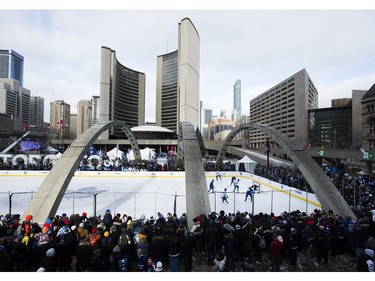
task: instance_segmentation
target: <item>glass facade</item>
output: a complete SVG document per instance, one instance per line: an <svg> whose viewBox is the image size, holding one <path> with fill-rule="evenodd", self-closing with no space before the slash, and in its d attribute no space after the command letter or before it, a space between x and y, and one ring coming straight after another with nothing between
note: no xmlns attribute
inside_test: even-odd
<svg viewBox="0 0 375 281"><path fill-rule="evenodd" d="M177 94L178 82L178 50L169 54L163 55L162 74L161 97L161 126L169 129L177 133L177 129L178 119L177 121L178 113L178 98Z"/></svg>
<svg viewBox="0 0 375 281"><path fill-rule="evenodd" d="M24 60L23 56L12 50L0 50L0 78L14 79L20 82L20 86L24 85L23 84L23 72Z"/></svg>
<svg viewBox="0 0 375 281"><path fill-rule="evenodd" d="M349 148L352 144L352 106L345 106L341 107L308 110L308 137L310 146L315 148L336 149Z"/></svg>

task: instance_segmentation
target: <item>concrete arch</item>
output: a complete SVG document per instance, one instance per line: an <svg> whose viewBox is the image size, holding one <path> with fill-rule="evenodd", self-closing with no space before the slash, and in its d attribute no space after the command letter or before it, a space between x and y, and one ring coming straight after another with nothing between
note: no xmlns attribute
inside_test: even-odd
<svg viewBox="0 0 375 281"><path fill-rule="evenodd" d="M242 124L232 130L224 141L223 145L217 157L216 163L219 170L222 166L223 160L226 153L231 142L239 132L251 128L258 129L270 136L278 143L292 160L296 166L302 173L309 183L310 185L325 211L331 210L335 213L343 217L349 216L356 220L355 214L340 193L336 187L319 166L302 147L298 145L295 141L279 131L269 126L262 124L249 123L245 124Z"/></svg>
<svg viewBox="0 0 375 281"><path fill-rule="evenodd" d="M177 156L179 161L184 161L185 169L186 206L186 211L189 228L193 222L193 219L199 215L204 214L210 214L211 212L210 204L207 189L206 177L199 144L196 133L193 126L190 122L180 122L179 126L178 149L178 154Z"/></svg>
<svg viewBox="0 0 375 281"><path fill-rule="evenodd" d="M98 122L87 130L75 140L63 154L61 158L56 163L42 183L23 215L23 218L29 214L33 215L33 221L39 223L44 223L47 217L55 214L60 204L66 190L72 178L87 150L103 132L112 126L119 126L125 133L128 138L135 157L136 161L141 161L141 156L138 144L135 137L130 128L124 122L118 121L110 121L108 122Z"/></svg>

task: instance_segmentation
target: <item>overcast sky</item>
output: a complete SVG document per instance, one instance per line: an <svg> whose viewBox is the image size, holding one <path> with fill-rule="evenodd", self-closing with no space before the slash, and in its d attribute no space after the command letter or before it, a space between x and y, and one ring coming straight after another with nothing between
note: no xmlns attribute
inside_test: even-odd
<svg viewBox="0 0 375 281"><path fill-rule="evenodd" d="M100 62L101 46L106 46L116 51L117 59L126 66L146 74L146 121L155 121L156 56L177 50L178 24L185 16L191 19L200 36L200 96L204 108L212 109L214 115L219 115L221 109L226 109L228 118L233 107L233 86L238 78L242 82L242 114L249 114L249 101L305 67L319 93L319 108L330 107L331 99L351 97L353 89L368 90L375 82L375 9L240 9L236 10L218 9L129 9L106 10L102 9L33 9L0 9L1 42L0 49L12 49L24 56L24 87L31 90L31 94L45 98L45 121L49 122L49 103L62 98L71 105L71 111L75 114L77 102L100 94Z"/></svg>

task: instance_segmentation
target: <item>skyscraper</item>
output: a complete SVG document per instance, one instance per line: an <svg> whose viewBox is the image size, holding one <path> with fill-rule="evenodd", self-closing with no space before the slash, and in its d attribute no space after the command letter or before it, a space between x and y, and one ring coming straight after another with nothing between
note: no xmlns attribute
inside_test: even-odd
<svg viewBox="0 0 375 281"><path fill-rule="evenodd" d="M100 96L92 96L91 102L92 106L92 125L93 125L100 120Z"/></svg>
<svg viewBox="0 0 375 281"><path fill-rule="evenodd" d="M100 88L100 121L111 121L115 120L124 122L130 127L144 125L145 119L145 74L131 69L123 65L117 60L115 51L103 46L101 49L101 65ZM126 135L119 129L113 127L109 132L107 131L102 134L100 138L102 139L115 138L121 138Z"/></svg>
<svg viewBox="0 0 375 281"><path fill-rule="evenodd" d="M250 101L250 123L257 123L265 124L280 131L289 137L293 139L302 146L307 145L308 139L308 115L307 113L309 109L316 109L318 106L318 92L306 70L303 69L296 73L260 95ZM266 143L267 135L255 129L251 129L250 138L250 148L257 148L263 147Z"/></svg>
<svg viewBox="0 0 375 281"><path fill-rule="evenodd" d="M238 79L234 85L234 92L233 107L234 117L233 119L238 122L241 117L241 80Z"/></svg>
<svg viewBox="0 0 375 281"><path fill-rule="evenodd" d="M16 129L28 130L30 125L30 90L24 88L20 86L20 82L14 79L0 78L0 113L6 114L17 120L20 127Z"/></svg>
<svg viewBox="0 0 375 281"><path fill-rule="evenodd" d="M81 100L78 102L77 109L77 137L79 136L89 128L91 127L92 123L92 105L91 101L87 100Z"/></svg>
<svg viewBox="0 0 375 281"><path fill-rule="evenodd" d="M0 78L4 78L13 79L19 81L21 88L23 85L23 79L24 61L24 57L12 50L0 50Z"/></svg>
<svg viewBox="0 0 375 281"><path fill-rule="evenodd" d="M158 56L157 61L156 105L156 125L168 128L178 134L178 123L185 121L190 121L195 128L199 127L200 115L199 82L199 54L200 42L199 35L195 27L189 18L185 18L178 24L178 49L173 52Z"/></svg>
<svg viewBox="0 0 375 281"><path fill-rule="evenodd" d="M31 96L30 99L30 124L34 126L38 129L42 128L44 125L44 100L42 97L36 96Z"/></svg>
<svg viewBox="0 0 375 281"><path fill-rule="evenodd" d="M50 105L50 129L51 133L55 133L59 135L59 138L65 138L65 139L70 137L70 105L68 104L62 100L56 100L58 101L51 102Z"/></svg>

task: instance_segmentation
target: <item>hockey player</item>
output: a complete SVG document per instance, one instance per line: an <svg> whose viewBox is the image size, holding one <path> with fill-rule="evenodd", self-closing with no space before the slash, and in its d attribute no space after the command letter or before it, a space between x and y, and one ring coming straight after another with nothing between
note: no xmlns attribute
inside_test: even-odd
<svg viewBox="0 0 375 281"><path fill-rule="evenodd" d="M228 187L232 185L236 180L236 177L234 176L232 176L230 185Z"/></svg>
<svg viewBox="0 0 375 281"><path fill-rule="evenodd" d="M218 180L218 179L222 180L222 176L220 171L217 171L216 174L216 180Z"/></svg>
<svg viewBox="0 0 375 281"><path fill-rule="evenodd" d="M247 198L249 197L251 198L251 202L252 200L254 191L253 191L252 187L248 187L248 191L247 189L245 199L244 201L247 201Z"/></svg>
<svg viewBox="0 0 375 281"><path fill-rule="evenodd" d="M210 192L212 190L213 193L214 191L214 187L215 189L214 184L214 179L212 179L210 183L208 192Z"/></svg>
<svg viewBox="0 0 375 281"><path fill-rule="evenodd" d="M234 187L233 191L234 193L237 189L237 192L239 192L239 183L240 179L236 179L234 182Z"/></svg>
<svg viewBox="0 0 375 281"><path fill-rule="evenodd" d="M252 187L254 192L258 191L259 194L260 192L260 185L257 185L254 181Z"/></svg>
<svg viewBox="0 0 375 281"><path fill-rule="evenodd" d="M227 188L224 188L224 193L222 195L222 200L223 204L224 202L229 203L227 199L228 199L227 190Z"/></svg>

